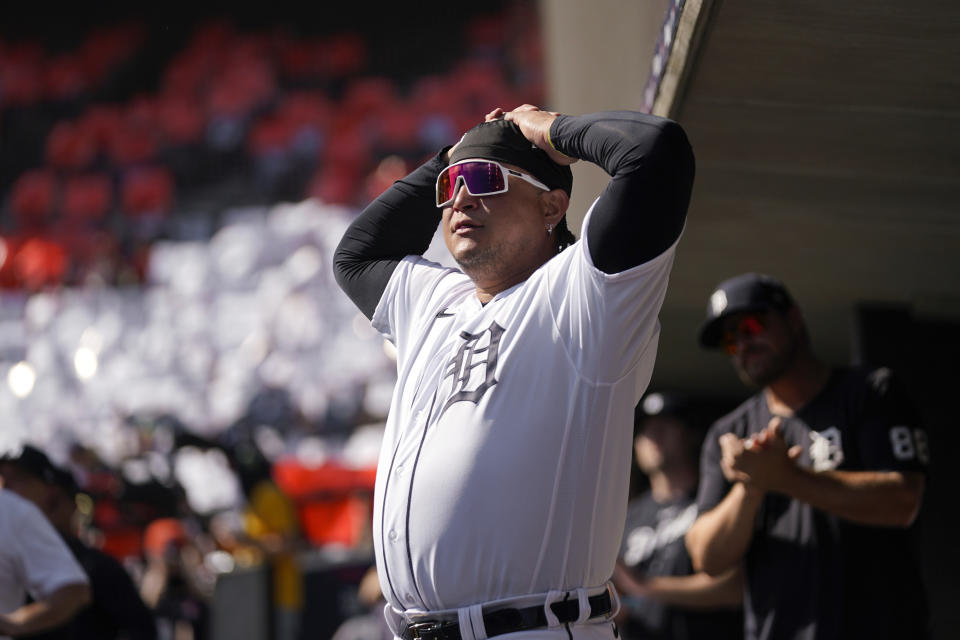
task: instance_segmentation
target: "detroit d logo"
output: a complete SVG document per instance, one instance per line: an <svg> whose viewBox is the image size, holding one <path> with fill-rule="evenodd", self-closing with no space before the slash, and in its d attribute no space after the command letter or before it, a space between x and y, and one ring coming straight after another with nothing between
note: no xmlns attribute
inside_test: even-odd
<svg viewBox="0 0 960 640"><path fill-rule="evenodd" d="M810 437L812 441L809 448L810 457L815 471L821 471L834 470L843 462L844 458L840 430L832 426L820 432L812 431Z"/></svg>
<svg viewBox="0 0 960 640"><path fill-rule="evenodd" d="M444 373L444 380L449 377L453 377L453 391L441 410L441 415L454 403L464 401L478 403L485 393L497 383L496 374L499 344L504 328L493 322L488 329L478 334L474 334L464 331L459 335L463 341Z"/></svg>

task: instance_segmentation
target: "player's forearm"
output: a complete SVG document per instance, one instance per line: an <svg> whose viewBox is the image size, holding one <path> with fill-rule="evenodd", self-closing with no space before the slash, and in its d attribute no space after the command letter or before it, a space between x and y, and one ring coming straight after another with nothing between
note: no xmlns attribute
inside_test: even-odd
<svg viewBox="0 0 960 640"><path fill-rule="evenodd" d="M742 605L743 593L742 570L738 566L717 576L711 576L703 572L684 576L663 576L651 577L646 581L649 597L669 605L693 609L735 608Z"/></svg>
<svg viewBox="0 0 960 640"><path fill-rule="evenodd" d="M909 526L915 518L921 505L925 482L923 474L915 472L895 472L867 471L860 472L838 471L818 472L795 466L783 481L781 486L771 488L836 516L861 524L876 526L901 527Z"/></svg>
<svg viewBox="0 0 960 640"><path fill-rule="evenodd" d="M53 592L49 597L23 606L5 616L4 625L7 633L14 636L25 635L30 635L62 625L72 618L78 611L89 604L91 599L91 594L88 584L70 584L62 587Z"/></svg>
<svg viewBox="0 0 960 640"><path fill-rule="evenodd" d="M581 115L561 115L552 122L550 129L550 142L555 149L568 156L588 161L600 166L613 177L638 170L650 172L658 171L664 164L681 163L686 155L693 157L681 126L671 120L643 113L628 111L605 111Z"/></svg>
<svg viewBox="0 0 960 640"><path fill-rule="evenodd" d="M393 271L403 256L421 254L428 248L441 216L441 210L435 206L435 185L437 176L446 164L445 150L392 186L365 209L349 227L338 245L334 257L334 271L338 284L367 316L371 317Z"/></svg>
<svg viewBox="0 0 960 640"><path fill-rule="evenodd" d="M739 565L746 553L753 535L755 519L764 495L755 491L748 491L743 483L735 483L723 500L713 509L699 516L687 532L685 540L688 551L695 569L713 576L717 576Z"/></svg>
<svg viewBox="0 0 960 640"><path fill-rule="evenodd" d="M694 177L694 160L692 150L684 132L677 123L650 115L631 112L604 112L579 116L559 116L550 127L551 143L562 153L598 164L613 176L594 206L586 238L595 266L605 273L618 273L643 263L661 254L676 242L683 228Z"/></svg>

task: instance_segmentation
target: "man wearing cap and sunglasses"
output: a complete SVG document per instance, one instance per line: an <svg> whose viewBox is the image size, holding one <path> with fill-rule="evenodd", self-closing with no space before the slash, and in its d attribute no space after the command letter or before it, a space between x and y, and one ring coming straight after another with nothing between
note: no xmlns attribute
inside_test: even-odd
<svg viewBox="0 0 960 640"><path fill-rule="evenodd" d="M631 460L633 410L651 375L659 333L658 315L689 200L695 163L683 130L672 121L633 112L608 112L569 117L525 105L513 111L494 110L452 148L443 151L378 197L348 229L333 260L339 284L398 350L398 377L378 467L373 526L377 564L389 624L396 637L469 640L521 633L526 638L614 638L617 597L610 584L625 516ZM585 216L581 240L575 241L564 221L573 179L568 164L582 158L603 167L613 178ZM422 259L438 224L459 271Z"/></svg>
<svg viewBox="0 0 960 640"><path fill-rule="evenodd" d="M911 529L921 505L928 454L927 439L916 412L887 368L872 370L831 368L815 356L801 312L783 285L767 275L748 273L723 281L711 295L699 339L703 348L724 348L742 380L761 391L714 424L704 441L697 506L701 514L685 536L694 567L715 575L740 565L745 571L745 635L746 639L895 638L927 638L930 634L925 597Z"/></svg>

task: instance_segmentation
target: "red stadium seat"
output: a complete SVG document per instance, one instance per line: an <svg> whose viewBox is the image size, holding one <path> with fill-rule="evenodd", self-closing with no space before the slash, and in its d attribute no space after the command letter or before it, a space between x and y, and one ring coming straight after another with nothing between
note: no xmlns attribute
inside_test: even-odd
<svg viewBox="0 0 960 640"><path fill-rule="evenodd" d="M157 126L162 137L167 144L173 146L190 144L198 142L202 137L205 125L205 119L201 106L188 97L170 94L159 102L157 112Z"/></svg>
<svg viewBox="0 0 960 640"><path fill-rule="evenodd" d="M64 247L49 239L41 237L32 237L24 241L17 250L13 257L12 267L15 280L19 286L29 290L39 290L47 287L61 284L67 271L68 257Z"/></svg>
<svg viewBox="0 0 960 640"><path fill-rule="evenodd" d="M398 150L415 148L417 144L417 137L420 121L420 115L414 111L401 105L397 105L382 115L377 122L379 132L376 138L380 147L392 150Z"/></svg>
<svg viewBox="0 0 960 640"><path fill-rule="evenodd" d="M64 185L61 209L63 215L66 220L72 222L100 221L105 218L111 208L113 201L113 187L109 176L98 174L75 176L67 178Z"/></svg>
<svg viewBox="0 0 960 640"><path fill-rule="evenodd" d="M357 80L349 84L344 94L341 109L360 117L365 117L386 112L397 103L396 87L391 79L380 77L372 77Z"/></svg>
<svg viewBox="0 0 960 640"><path fill-rule="evenodd" d="M231 117L244 116L258 106L265 103L275 91L275 78L272 68L267 61L254 58L242 58L238 56L231 60L231 64L220 72L207 97L207 107L212 117L222 116Z"/></svg>
<svg viewBox="0 0 960 640"><path fill-rule="evenodd" d="M6 105L27 106L35 104L40 100L43 93L43 79L42 66L39 62L2 60L0 64L0 82L3 90L0 94L0 104Z"/></svg>
<svg viewBox="0 0 960 640"><path fill-rule="evenodd" d="M323 159L325 163L354 172L365 173L370 165L371 161L370 144L370 131L361 125L355 124L350 117L340 117L333 126L331 134L323 151Z"/></svg>
<svg viewBox="0 0 960 640"><path fill-rule="evenodd" d="M81 118L78 124L94 139L97 151L105 151L109 146L114 138L119 135L122 127L122 112L118 107L103 105L96 105L88 109Z"/></svg>
<svg viewBox="0 0 960 640"><path fill-rule="evenodd" d="M137 127L150 127L155 126L158 116L158 110L159 106L157 98L153 95L140 94L131 99L125 106L124 113L124 119L128 126Z"/></svg>
<svg viewBox="0 0 960 640"><path fill-rule="evenodd" d="M12 186L10 204L12 213L19 227L25 229L35 228L44 224L49 220L56 207L57 187L57 179L52 171L41 169L26 172L20 175Z"/></svg>
<svg viewBox="0 0 960 640"><path fill-rule="evenodd" d="M48 164L56 168L65 169L86 169L93 163L97 155L97 142L91 131L76 123L65 121L55 125L49 134L46 141L46 157Z"/></svg>
<svg viewBox="0 0 960 640"><path fill-rule="evenodd" d="M85 40L79 49L73 55L78 61L89 82L94 85L100 84L111 69L130 57L143 44L145 37L145 31L141 24L131 23L111 26L93 31Z"/></svg>
<svg viewBox="0 0 960 640"><path fill-rule="evenodd" d="M502 46L506 40L510 31L503 16L497 15L495 16L473 18L466 26L466 39L469 47L479 49L496 49Z"/></svg>
<svg viewBox="0 0 960 640"><path fill-rule="evenodd" d="M299 91L288 94L277 110L277 116L296 124L298 128L307 125L315 125L322 128L327 128L335 117L336 107L326 95L318 92Z"/></svg>
<svg viewBox="0 0 960 640"><path fill-rule="evenodd" d="M70 100L76 98L86 92L89 88L87 78L78 60L73 55L64 55L47 62L44 72L44 94L46 98L53 100Z"/></svg>
<svg viewBox="0 0 960 640"><path fill-rule="evenodd" d="M107 152L108 156L116 166L120 167L148 162L156 157L158 146L152 128L134 123L127 123L116 131L111 140Z"/></svg>
<svg viewBox="0 0 960 640"><path fill-rule="evenodd" d="M181 53L170 62L164 72L163 81L163 92L168 95L189 96L195 96L211 73L211 64L207 57L188 50Z"/></svg>
<svg viewBox="0 0 960 640"><path fill-rule="evenodd" d="M262 119L255 124L251 130L248 141L248 149L251 154L258 156L273 151L284 151L290 146L295 130L295 123L273 116Z"/></svg>
<svg viewBox="0 0 960 640"><path fill-rule="evenodd" d="M368 53L366 42L362 36L354 34L341 34L315 45L317 53L316 61L321 64L321 70L327 74L336 77L341 77L360 72L366 66Z"/></svg>
<svg viewBox="0 0 960 640"><path fill-rule="evenodd" d="M357 191L361 181L357 173L346 168L340 167L334 167L329 169L320 169L314 176L308 188L306 196L316 198L325 203L332 204L353 205L359 196Z"/></svg>
<svg viewBox="0 0 960 640"><path fill-rule="evenodd" d="M124 179L121 192L121 208L127 215L134 216L153 214L164 214L170 211L173 204L174 192L174 180L170 171L160 167L152 167L132 170L128 173Z"/></svg>
<svg viewBox="0 0 960 640"><path fill-rule="evenodd" d="M19 287L13 266L13 258L19 247L19 239L9 236L8 237L0 236L0 288L5 289L14 289Z"/></svg>
<svg viewBox="0 0 960 640"><path fill-rule="evenodd" d="M277 43L277 59L280 72L284 77L294 80L308 78L316 74L317 66L315 60L316 54L315 47L309 42L284 38Z"/></svg>
<svg viewBox="0 0 960 640"><path fill-rule="evenodd" d="M451 96L456 95L452 92L454 84L442 76L427 76L418 80L414 86L410 96L411 108L424 115L435 113L445 113L451 109Z"/></svg>

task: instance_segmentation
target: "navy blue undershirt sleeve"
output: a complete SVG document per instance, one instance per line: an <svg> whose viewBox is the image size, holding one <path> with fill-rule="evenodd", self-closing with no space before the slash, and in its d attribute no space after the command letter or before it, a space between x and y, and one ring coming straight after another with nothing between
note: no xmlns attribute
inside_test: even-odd
<svg viewBox="0 0 960 640"><path fill-rule="evenodd" d="M608 274L620 272L641 264L661 254L677 240L683 228L693 183L695 164L691 147L683 130L677 123L663 118L635 112L613 111L577 116L559 116L550 127L551 141L556 149L566 155L598 164L612 177L595 206L585 236L595 267Z"/></svg>
<svg viewBox="0 0 960 640"><path fill-rule="evenodd" d="M334 271L337 282L362 312L371 319L394 269L406 255L420 255L427 250L441 218L442 210L436 207L435 198L436 178L447 164L445 147L439 154L393 185L365 208L349 227L340 242L334 256Z"/></svg>

